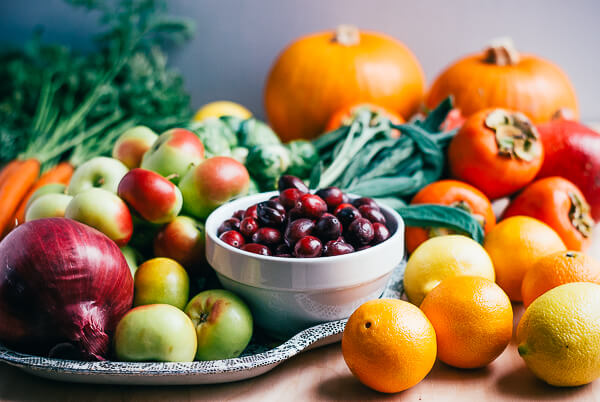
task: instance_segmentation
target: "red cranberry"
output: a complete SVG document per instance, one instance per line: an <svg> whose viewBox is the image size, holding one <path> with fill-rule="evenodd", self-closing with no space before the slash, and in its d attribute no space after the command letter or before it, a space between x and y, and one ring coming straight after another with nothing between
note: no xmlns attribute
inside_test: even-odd
<svg viewBox="0 0 600 402"><path fill-rule="evenodd" d="M353 253L355 250L353 246L343 240L343 238L339 238L337 239L328 241L324 247L323 252L323 256L333 256L346 254Z"/></svg>
<svg viewBox="0 0 600 402"><path fill-rule="evenodd" d="M321 189L316 192L316 195L322 198L326 202L329 211L334 211L337 206L343 202L343 192L339 188L335 187L326 187L328 188Z"/></svg>
<svg viewBox="0 0 600 402"><path fill-rule="evenodd" d="M261 255L269 256L272 255L272 254L268 247L264 245L260 244L253 243L249 243L242 246L241 249L242 250L253 253Z"/></svg>
<svg viewBox="0 0 600 402"><path fill-rule="evenodd" d="M380 223L373 223L374 237L372 241L373 244L378 244L388 239L391 235L389 230L384 224Z"/></svg>
<svg viewBox="0 0 600 402"><path fill-rule="evenodd" d="M303 181L297 177L289 175L282 175L278 181L278 190L281 192L286 189L291 188L295 188L304 193L308 193L309 189Z"/></svg>
<svg viewBox="0 0 600 402"><path fill-rule="evenodd" d="M336 215L343 209L348 207L357 209L351 204L349 203L343 203L339 205L335 208L334 213L335 216Z"/></svg>
<svg viewBox="0 0 600 402"><path fill-rule="evenodd" d="M287 227L284 234L284 240L288 246L293 247L299 239L312 234L315 224L311 219L300 218L290 223Z"/></svg>
<svg viewBox="0 0 600 402"><path fill-rule="evenodd" d="M280 202L285 208L287 210L293 209L299 199L304 193L295 188L289 188L282 191L279 197Z"/></svg>
<svg viewBox="0 0 600 402"><path fill-rule="evenodd" d="M257 214L257 205L250 206L252 207L247 208L244 214L244 218L249 217L253 217L251 218L257 219L258 215Z"/></svg>
<svg viewBox="0 0 600 402"><path fill-rule="evenodd" d="M351 223L355 220L362 217L359 211L354 206L350 206L342 209L335 215L339 220L344 228L348 228Z"/></svg>
<svg viewBox="0 0 600 402"><path fill-rule="evenodd" d="M346 236L350 243L356 247L360 247L369 244L373 240L374 236L374 231L373 226L370 221L364 218L357 218L349 225L347 231Z"/></svg>
<svg viewBox="0 0 600 402"><path fill-rule="evenodd" d="M315 226L315 232L316 236L320 238L324 242L336 239L342 235L342 227L341 223L338 218L333 215L326 213L318 220Z"/></svg>
<svg viewBox="0 0 600 402"><path fill-rule="evenodd" d="M246 238L250 239L254 233L258 230L259 226L257 221L255 218L249 217L243 219L240 224L240 231Z"/></svg>
<svg viewBox="0 0 600 402"><path fill-rule="evenodd" d="M280 244L276 247L274 255L276 256L283 257L292 257L292 249L285 244Z"/></svg>
<svg viewBox="0 0 600 402"><path fill-rule="evenodd" d="M358 209L362 216L368 220L373 223L379 223L384 224L386 223L386 219L382 212L381 212L379 208L376 209L369 205L361 205Z"/></svg>
<svg viewBox="0 0 600 402"><path fill-rule="evenodd" d="M313 219L317 219L321 217L327 210L327 204L319 196L311 194L304 194L298 201L295 208L298 208L304 217Z"/></svg>
<svg viewBox="0 0 600 402"><path fill-rule="evenodd" d="M243 237L239 232L233 230L222 233L219 237L220 239L226 243L234 247L239 248L245 244L245 241Z"/></svg>
<svg viewBox="0 0 600 402"><path fill-rule="evenodd" d="M244 219L245 210L237 210L233 215L232 217L236 218L241 221L242 220Z"/></svg>
<svg viewBox="0 0 600 402"><path fill-rule="evenodd" d="M286 217L285 210L281 204L275 201L269 200L257 204L257 209L258 221L261 225L265 226L276 227L280 227L284 224Z"/></svg>
<svg viewBox="0 0 600 402"><path fill-rule="evenodd" d="M219 236L223 233L232 230L239 231L240 227L240 220L236 218L232 218L225 220L219 227L216 234Z"/></svg>
<svg viewBox="0 0 600 402"><path fill-rule="evenodd" d="M294 253L296 257L303 258L312 258L320 256L322 251L322 245L321 241L317 238L313 236L305 236L299 240L296 244L294 248Z"/></svg>
<svg viewBox="0 0 600 402"><path fill-rule="evenodd" d="M360 197L362 198L355 199L352 203L354 206L358 208L363 205L368 205L376 209L380 209L376 201L371 198L367 197Z"/></svg>
<svg viewBox="0 0 600 402"><path fill-rule="evenodd" d="M287 215L288 215L288 222L292 222L303 217L301 210L299 208L293 207L295 208L290 209Z"/></svg>
<svg viewBox="0 0 600 402"><path fill-rule="evenodd" d="M276 229L268 227L264 227L258 229L252 236L252 242L261 244L265 245L269 247L273 247L281 243L282 239L281 232Z"/></svg>

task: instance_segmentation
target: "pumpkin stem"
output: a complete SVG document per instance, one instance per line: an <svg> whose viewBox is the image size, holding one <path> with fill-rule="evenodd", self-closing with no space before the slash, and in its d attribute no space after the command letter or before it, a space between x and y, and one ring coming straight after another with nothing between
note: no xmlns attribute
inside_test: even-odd
<svg viewBox="0 0 600 402"><path fill-rule="evenodd" d="M337 27L335 35L332 40L344 46L350 46L357 45L360 40L360 34L358 28L355 26L346 24L342 24Z"/></svg>
<svg viewBox="0 0 600 402"><path fill-rule="evenodd" d="M520 60L520 56L513 43L512 39L508 38L497 38L499 39L492 40L489 45L485 50L484 62L501 66L513 65L518 64Z"/></svg>
<svg viewBox="0 0 600 402"><path fill-rule="evenodd" d="M541 147L539 137L537 130L526 116L518 112L511 112L501 109L496 109L488 114L485 120L485 126L494 131L499 155L524 161L529 162L540 156L541 152Z"/></svg>
<svg viewBox="0 0 600 402"><path fill-rule="evenodd" d="M573 110L569 108L564 107L555 111L552 116L551 120L575 120L575 114Z"/></svg>

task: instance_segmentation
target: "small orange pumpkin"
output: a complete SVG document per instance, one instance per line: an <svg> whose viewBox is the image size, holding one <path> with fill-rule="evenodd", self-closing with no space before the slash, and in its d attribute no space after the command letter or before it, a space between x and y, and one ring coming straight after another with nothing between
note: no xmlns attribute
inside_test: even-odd
<svg viewBox="0 0 600 402"><path fill-rule="evenodd" d="M436 78L428 94L426 101L427 107L433 107L450 95L454 95L455 105L467 117L485 108L498 107L519 111L525 114L535 123L549 121L557 110L563 108L570 109L577 117L578 107L576 95L570 80L560 68L551 62L530 54L519 54L508 39L491 44L484 52L464 57L451 65Z"/></svg>
<svg viewBox="0 0 600 402"><path fill-rule="evenodd" d="M302 37L287 47L276 60L267 78L265 90L265 108L268 119L272 127L284 141L300 138L312 139L322 133L329 119L337 110L348 105L363 102L374 103L404 116L411 116L419 107L423 99L425 85L424 74L417 60L410 50L400 42L381 33L359 31L355 27L343 25L334 32L321 32Z"/></svg>

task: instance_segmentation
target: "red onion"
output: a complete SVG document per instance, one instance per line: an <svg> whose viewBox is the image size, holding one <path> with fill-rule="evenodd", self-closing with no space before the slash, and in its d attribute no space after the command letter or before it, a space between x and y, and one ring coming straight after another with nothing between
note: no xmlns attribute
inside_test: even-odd
<svg viewBox="0 0 600 402"><path fill-rule="evenodd" d="M133 296L133 280L126 261L117 245L102 233L90 227L72 220L63 218L51 218L31 221L16 228L0 244L0 340L18 349L37 354L84 359L89 360L104 360L108 354L111 334L121 317L131 308Z"/></svg>

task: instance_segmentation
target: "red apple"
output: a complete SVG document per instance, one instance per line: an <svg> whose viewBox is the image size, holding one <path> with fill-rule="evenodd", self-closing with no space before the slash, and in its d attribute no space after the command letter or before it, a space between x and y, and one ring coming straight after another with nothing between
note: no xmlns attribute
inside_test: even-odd
<svg viewBox="0 0 600 402"><path fill-rule="evenodd" d="M544 146L544 161L538 177L560 176L572 182L581 190L592 209L592 215L595 221L600 221L600 134L578 122L565 119L557 119L537 126Z"/></svg>
<svg viewBox="0 0 600 402"><path fill-rule="evenodd" d="M203 224L187 216L178 216L171 222L162 228L154 240L154 255L157 257L166 257L175 260L184 266L190 273L195 272L200 272L207 267L207 263L205 259L205 229Z"/></svg>
<svg viewBox="0 0 600 402"><path fill-rule="evenodd" d="M119 160L130 169L133 169L139 167L141 163L143 155L148 151L157 139L158 135L154 131L147 127L143 126L137 126L125 131L118 139L113 148L112 157Z"/></svg>
<svg viewBox="0 0 600 402"><path fill-rule="evenodd" d="M250 179L248 172L243 164L232 158L218 156L206 160L189 170L178 185L184 197L183 206L184 212L198 219L205 219L216 208L233 198L247 193Z"/></svg>
<svg viewBox="0 0 600 402"><path fill-rule="evenodd" d="M124 201L110 191L94 188L78 194L73 198L67 207L65 213L66 218L72 219L93 227L103 233L121 247L128 243L133 233L133 225L131 215Z"/></svg>
<svg viewBox="0 0 600 402"><path fill-rule="evenodd" d="M180 190L171 182L157 173L140 168L136 168L127 173L123 178L119 184L117 194L144 219L152 223L160 224L172 221L179 213L182 207L182 196Z"/></svg>
<svg viewBox="0 0 600 402"><path fill-rule="evenodd" d="M204 146L200 139L192 132L188 130L180 128L176 128L167 131L160 135L159 137L149 150L144 154L141 165L142 168L156 172L165 177L169 177L174 183L178 183L185 173L189 170L190 166L199 164L204 158Z"/></svg>

